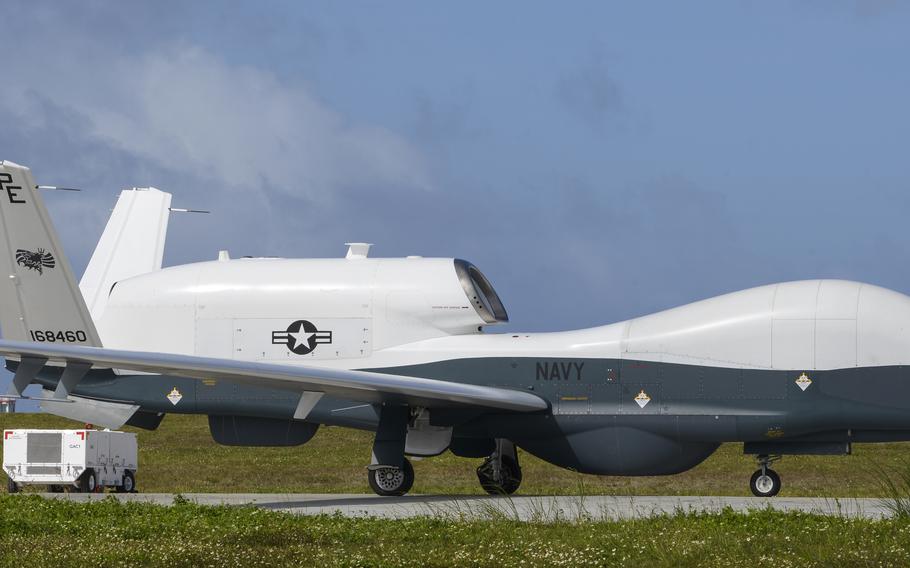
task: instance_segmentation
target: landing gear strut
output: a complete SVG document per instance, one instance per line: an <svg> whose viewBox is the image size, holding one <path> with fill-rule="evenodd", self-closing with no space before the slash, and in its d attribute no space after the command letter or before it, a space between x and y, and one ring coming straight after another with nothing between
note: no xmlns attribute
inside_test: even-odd
<svg viewBox="0 0 910 568"><path fill-rule="evenodd" d="M478 478L482 487L490 495L511 495L519 488L522 478L522 473L518 461L517 451L513 443L504 439L496 439L496 450L477 469Z"/></svg>
<svg viewBox="0 0 910 568"><path fill-rule="evenodd" d="M411 415L410 408L402 405L384 404L379 407L379 421L373 445L371 464L368 468L368 481L375 494L382 496L402 496L410 490L414 481L414 471L410 463L404 456L406 445L408 423Z"/></svg>
<svg viewBox="0 0 910 568"><path fill-rule="evenodd" d="M774 461L779 460L781 456L758 455L758 460L760 468L753 474L750 480L750 489L754 496L761 497L772 497L778 494L781 488L781 480L779 475L768 466Z"/></svg>

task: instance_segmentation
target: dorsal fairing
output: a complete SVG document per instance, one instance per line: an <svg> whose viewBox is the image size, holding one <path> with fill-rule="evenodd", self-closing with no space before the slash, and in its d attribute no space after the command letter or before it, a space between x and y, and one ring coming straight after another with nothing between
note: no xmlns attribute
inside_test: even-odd
<svg viewBox="0 0 910 568"><path fill-rule="evenodd" d="M910 321L910 297L878 286L840 280L809 280L768 285L712 298L628 321L622 349L623 358L703 365L789 370L820 370L908 364L910 351L910 331L905 322Z"/></svg>
<svg viewBox="0 0 910 568"><path fill-rule="evenodd" d="M505 310L488 280L472 264L450 258L418 258L299 259L247 258L231 260L226 257L219 261L173 267L121 281L111 294L99 327L115 347L231 358L276 361L347 359L367 357L375 350L438 337L477 333L483 326L507 321ZM283 332L301 319L310 322L318 331L332 331L332 341L302 356L273 341L273 332ZM464 282L456 266L463 270Z"/></svg>

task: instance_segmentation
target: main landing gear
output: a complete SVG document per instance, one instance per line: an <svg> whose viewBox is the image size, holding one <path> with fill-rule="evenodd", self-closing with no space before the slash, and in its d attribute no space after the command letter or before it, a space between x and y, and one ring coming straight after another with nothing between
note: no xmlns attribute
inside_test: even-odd
<svg viewBox="0 0 910 568"><path fill-rule="evenodd" d="M502 439L496 439L496 450L477 469L477 475L482 488L490 495L511 495L519 488L522 478L522 474L518 459L516 448L512 442Z"/></svg>
<svg viewBox="0 0 910 568"><path fill-rule="evenodd" d="M372 449L371 464L368 468L368 481L371 488L378 496L402 496L410 490L414 481L414 470L405 455L408 424L411 417L410 409L406 406L400 405L384 404L379 407L379 421Z"/></svg>
<svg viewBox="0 0 910 568"><path fill-rule="evenodd" d="M400 496L406 494L412 487L414 480L414 471L410 461L404 458L402 463L402 467L382 466L371 466L368 470L368 480L371 488L377 495L384 496Z"/></svg>
<svg viewBox="0 0 910 568"><path fill-rule="evenodd" d="M371 465L367 469L368 482L372 490L379 496L403 496L411 489L415 477L413 468L406 456L407 448L408 428L420 415L420 409L411 410L407 405L386 404L378 405L379 419L372 449ZM482 488L488 493L494 495L509 495L514 493L521 484L522 474L515 445L510 440L496 439L493 452L477 469L477 475Z"/></svg>
<svg viewBox="0 0 910 568"><path fill-rule="evenodd" d="M780 456L759 455L758 460L760 468L753 474L750 480L750 489L754 496L761 497L772 497L778 494L781 488L781 477L773 470L769 466L772 462L780 459Z"/></svg>

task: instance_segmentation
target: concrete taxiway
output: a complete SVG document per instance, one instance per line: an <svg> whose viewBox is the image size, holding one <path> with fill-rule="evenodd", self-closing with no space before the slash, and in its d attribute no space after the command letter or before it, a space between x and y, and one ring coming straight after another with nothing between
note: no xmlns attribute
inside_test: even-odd
<svg viewBox="0 0 910 568"><path fill-rule="evenodd" d="M639 518L674 512L716 512L728 508L742 512L770 508L776 510L883 519L891 514L883 500L872 498L769 498L694 496L513 496L509 497L433 495L410 495L402 497L381 497L363 494L184 494L185 498L200 504L241 506L246 505L304 515L337 514L355 517L405 518L419 516L462 518L488 518L502 516L530 521ZM122 501L146 502L167 505L173 504L174 494L118 494L46 493L45 497L85 502L103 499L110 495Z"/></svg>

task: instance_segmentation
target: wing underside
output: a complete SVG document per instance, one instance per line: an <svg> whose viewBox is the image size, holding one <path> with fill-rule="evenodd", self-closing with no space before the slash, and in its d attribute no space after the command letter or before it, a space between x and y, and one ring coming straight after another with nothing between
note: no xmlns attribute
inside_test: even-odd
<svg viewBox="0 0 910 568"><path fill-rule="evenodd" d="M546 411L549 406L545 400L534 394L518 390L364 371L229 360L183 355L126 351L84 346L10 341L0 340L0 356L78 367L109 368L199 379L215 378L246 385L305 393L321 393L367 403L395 403L428 408L453 407L472 407L496 411L529 412Z"/></svg>

